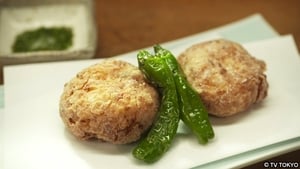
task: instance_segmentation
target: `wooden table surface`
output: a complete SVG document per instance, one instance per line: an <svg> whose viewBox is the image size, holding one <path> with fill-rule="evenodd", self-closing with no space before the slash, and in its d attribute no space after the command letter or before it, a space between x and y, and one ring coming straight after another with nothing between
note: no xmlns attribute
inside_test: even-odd
<svg viewBox="0 0 300 169"><path fill-rule="evenodd" d="M110 57L119 54L124 53L144 47L194 34L235 21L255 13L261 13L265 18L275 29L279 34L292 34L294 37L299 50L300 48L300 0L294 0L225 0L174 0L170 1L154 0L95 0L95 17L97 22L98 34L98 46L95 58ZM264 159L260 162L245 168L264 168L262 163L266 161L271 162L277 161L280 162L299 162L300 152L299 150L269 159ZM0 84L3 83L3 75L0 71Z"/></svg>
<svg viewBox="0 0 300 169"><path fill-rule="evenodd" d="M171 1L149 0L144 1L136 0L127 1L125 0L98 0L96 3L98 27L99 32L98 37L99 43L97 57L107 57L152 45L155 43L167 41L197 33L232 22L255 13L261 13L270 24L281 34L293 34L297 43L299 49L300 47L300 0L247 0L243 1L237 0L229 0L225 1L219 0L175 0Z"/></svg>

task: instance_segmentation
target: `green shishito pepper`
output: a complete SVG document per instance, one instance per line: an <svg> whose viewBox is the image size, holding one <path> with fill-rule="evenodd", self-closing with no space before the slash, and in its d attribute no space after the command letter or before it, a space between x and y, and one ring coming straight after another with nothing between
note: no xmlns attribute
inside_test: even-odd
<svg viewBox="0 0 300 169"><path fill-rule="evenodd" d="M180 116L183 121L193 132L197 137L199 142L203 144L207 143L210 138L211 140L214 136L214 132L211 125L209 120L207 111L198 94L191 86L187 80L179 65L178 64L176 59L172 53L158 45L154 46L155 53L163 58L173 73L177 91L179 98L179 103L181 111Z"/></svg>
<svg viewBox="0 0 300 169"><path fill-rule="evenodd" d="M25 52L43 51L52 50L64 50L68 48L72 45L73 33L71 28L65 27L53 27L45 28L47 27L42 27L34 30L29 30L22 33L18 35L17 36L14 43L12 47L12 51L16 53Z"/></svg>
<svg viewBox="0 0 300 169"><path fill-rule="evenodd" d="M138 145L133 151L134 157L149 163L156 161L167 151L171 144L173 138L175 137L178 125L180 119L190 128L197 137L198 141L203 144L207 143L209 139L214 138L214 133L208 118L208 114L205 107L196 91L189 84L176 59L172 53L158 45L154 46L155 55L152 55L146 51L140 51L138 54L138 61L140 70L144 73L145 77L154 85L157 86L162 95L162 100L157 119L148 134Z"/></svg>
<svg viewBox="0 0 300 169"><path fill-rule="evenodd" d="M172 73L168 68L167 64L161 59L157 57L152 56L146 51L140 51L138 55L138 61L140 70L144 73L146 77L151 83L159 88L162 95L162 99L160 107L158 112L158 116L153 126L146 137L143 139L133 151L133 155L138 159L142 160L149 163L153 162L157 160L167 151L170 146L173 139L176 134L178 126L179 120L179 111L178 98L174 81Z"/></svg>

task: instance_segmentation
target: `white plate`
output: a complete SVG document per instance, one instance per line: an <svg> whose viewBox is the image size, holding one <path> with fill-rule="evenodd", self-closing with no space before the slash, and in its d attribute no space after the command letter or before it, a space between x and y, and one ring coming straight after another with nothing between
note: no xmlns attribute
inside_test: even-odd
<svg viewBox="0 0 300 169"><path fill-rule="evenodd" d="M25 169L46 168L72 168L76 169L107 168L158 168L189 168L197 166L210 167L225 167L220 165L226 159L232 162L231 164L225 163L229 166L240 166L254 161L261 157L265 157L289 151L300 147L299 103L300 99L300 80L298 75L300 71L300 61L292 36L287 36L244 45L256 57L266 61L268 70L267 71L268 80L270 85L268 97L264 102L245 113L226 119L211 118L216 135L212 142L205 146L198 144L194 136L186 132L182 126L170 149L161 160L154 164L148 165L138 162L132 157L131 152L134 145L113 145L106 143L77 141L65 128L58 114L58 102L64 83L85 67L101 61L101 59L97 60L36 64L4 67L5 87L4 134L4 168ZM194 41L186 42L170 49L176 55L182 51L188 46L195 43ZM120 59L136 64L135 52L118 56ZM258 156L242 157L254 154L260 152Z"/></svg>

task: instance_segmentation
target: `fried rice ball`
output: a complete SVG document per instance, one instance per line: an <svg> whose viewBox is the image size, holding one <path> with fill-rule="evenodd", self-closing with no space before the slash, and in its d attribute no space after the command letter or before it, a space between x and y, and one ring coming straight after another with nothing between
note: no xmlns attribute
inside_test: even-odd
<svg viewBox="0 0 300 169"><path fill-rule="evenodd" d="M209 41L197 44L192 46L185 51L178 57L178 61L192 86L200 95L210 114L221 117L230 116L247 110L254 104L262 101L267 95L268 85L265 73L266 69L266 65L264 61L257 59L252 56L240 45L234 42L222 39L219 40Z"/></svg>
<svg viewBox="0 0 300 169"><path fill-rule="evenodd" d="M115 144L124 144L133 142L139 139L142 133L146 131L151 125L156 115L159 104L159 96L156 90L146 82L143 75L138 68L124 61L111 60L107 60L101 63L93 65L85 69L80 72L64 86L64 90L61 96L59 108L60 115L66 127L78 138L84 140L94 138Z"/></svg>

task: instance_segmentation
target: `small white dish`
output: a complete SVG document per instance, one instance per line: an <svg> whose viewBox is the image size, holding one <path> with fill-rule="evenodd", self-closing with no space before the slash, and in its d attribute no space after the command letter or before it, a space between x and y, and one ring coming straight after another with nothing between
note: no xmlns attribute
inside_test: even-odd
<svg viewBox="0 0 300 169"><path fill-rule="evenodd" d="M50 61L82 59L92 58L95 54L97 38L96 33L96 26L94 18L93 1L91 0L70 0L66 1L50 0L43 1L35 0L4 0L0 2L0 62L4 64L13 64ZM13 53L12 46L17 35L27 30L33 30L42 27L70 27L73 32L73 43L71 47L63 51L45 51L35 52Z"/></svg>

